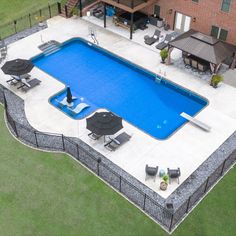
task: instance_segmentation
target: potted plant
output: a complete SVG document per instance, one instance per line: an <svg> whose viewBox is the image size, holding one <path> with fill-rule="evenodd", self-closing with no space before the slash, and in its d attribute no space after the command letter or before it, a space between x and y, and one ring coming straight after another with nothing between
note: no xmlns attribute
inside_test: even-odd
<svg viewBox="0 0 236 236"><path fill-rule="evenodd" d="M71 15L75 18L78 16L79 12L78 8L77 7L73 7L75 8L72 8L71 13Z"/></svg>
<svg viewBox="0 0 236 236"><path fill-rule="evenodd" d="M216 74L214 74L211 79L210 84L212 86L215 88L217 88L219 83L223 81L223 79L224 79L222 75Z"/></svg>
<svg viewBox="0 0 236 236"><path fill-rule="evenodd" d="M162 49L160 52L161 60L162 58L162 63L165 63L165 61L168 56L168 50L166 49Z"/></svg>
<svg viewBox="0 0 236 236"><path fill-rule="evenodd" d="M162 180L160 184L160 189L164 191L167 189L169 177L168 175L164 175L162 178Z"/></svg>
<svg viewBox="0 0 236 236"><path fill-rule="evenodd" d="M40 16L35 16L35 18L38 22L38 24L41 28L44 24L43 22L45 18L43 15L38 15Z"/></svg>

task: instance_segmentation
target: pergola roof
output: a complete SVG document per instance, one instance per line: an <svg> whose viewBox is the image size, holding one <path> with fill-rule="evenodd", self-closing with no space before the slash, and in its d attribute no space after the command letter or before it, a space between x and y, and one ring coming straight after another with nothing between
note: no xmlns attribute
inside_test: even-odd
<svg viewBox="0 0 236 236"><path fill-rule="evenodd" d="M193 55L204 60L214 64L220 64L226 59L233 56L232 55L236 52L236 46L227 43L210 36L204 34L191 29L191 30L188 31L182 34L170 42L169 45L176 48Z"/></svg>

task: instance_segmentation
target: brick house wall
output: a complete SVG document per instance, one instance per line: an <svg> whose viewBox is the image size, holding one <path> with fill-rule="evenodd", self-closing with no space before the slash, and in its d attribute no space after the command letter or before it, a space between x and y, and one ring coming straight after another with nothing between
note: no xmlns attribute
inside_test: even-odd
<svg viewBox="0 0 236 236"><path fill-rule="evenodd" d="M191 26L189 27L206 34L210 34L212 25L222 28L228 31L227 42L231 43L236 45L236 0L232 0L230 9L229 13L221 11L222 0L201 0L197 3L190 0L156 0L156 4L160 6L160 16L166 20L173 30L174 26L175 18L175 12L179 12L185 15L197 18L195 22L191 21ZM149 14L153 14L154 5L152 5L148 7L143 11ZM170 9L172 9L172 13L169 12Z"/></svg>

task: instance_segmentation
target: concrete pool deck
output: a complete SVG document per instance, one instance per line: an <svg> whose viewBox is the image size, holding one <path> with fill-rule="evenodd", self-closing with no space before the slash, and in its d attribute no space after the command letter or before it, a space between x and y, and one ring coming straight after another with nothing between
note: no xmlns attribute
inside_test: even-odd
<svg viewBox="0 0 236 236"><path fill-rule="evenodd" d="M212 127L212 131L208 133L201 130L188 123L167 140L161 141L155 139L146 134L124 121L124 130L132 136L131 140L126 144L115 152L110 152L104 148L102 140L98 141L93 141L88 138L88 131L85 127L85 120L77 121L73 120L49 104L47 99L60 90L64 88L63 84L36 68L32 69L32 76L38 78L42 81L41 85L26 93L19 92L13 87L6 84L6 80L10 77L0 72L0 82L25 100L25 110L29 123L35 128L44 132L62 133L68 136L73 136L78 137L126 171L165 198L169 196L179 185L174 181L165 192L159 190L160 177L155 183L151 179L145 182L145 165L158 165L160 169L181 167L181 171L180 184L186 179L236 130L236 108L234 102L236 99L236 89L223 83L218 89L214 89L206 82L185 71L179 69L174 66L167 66L160 63L159 53L149 49L118 35L117 35L97 26L93 26L97 31L100 46L149 70L157 74L160 70L165 71L168 79L201 95L209 100L209 105L195 117L204 122ZM48 28L10 45L8 51L8 56L7 60L18 58L30 58L42 52L37 47L42 44L41 37L44 41L55 40L63 42L73 37L80 37L90 40L88 28L92 24L80 19L65 19L61 17L56 17L48 21Z"/></svg>

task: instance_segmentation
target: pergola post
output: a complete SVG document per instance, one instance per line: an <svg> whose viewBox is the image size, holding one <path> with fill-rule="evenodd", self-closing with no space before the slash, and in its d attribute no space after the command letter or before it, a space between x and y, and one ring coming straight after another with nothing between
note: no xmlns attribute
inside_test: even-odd
<svg viewBox="0 0 236 236"><path fill-rule="evenodd" d="M83 9L82 4L82 0L79 0L79 7L80 13L80 17L82 17L82 11Z"/></svg>
<svg viewBox="0 0 236 236"><path fill-rule="evenodd" d="M233 60L230 66L230 69L235 69L236 63L236 54L234 51L233 56Z"/></svg>
<svg viewBox="0 0 236 236"><path fill-rule="evenodd" d="M135 13L131 13L131 18L130 22L131 20L130 27L130 38L132 41L133 27L133 14Z"/></svg>
<svg viewBox="0 0 236 236"><path fill-rule="evenodd" d="M106 28L106 3L104 1L104 28Z"/></svg>
<svg viewBox="0 0 236 236"><path fill-rule="evenodd" d="M168 46L168 56L166 61L166 65L170 65L171 63L171 54L174 48L175 47Z"/></svg>

